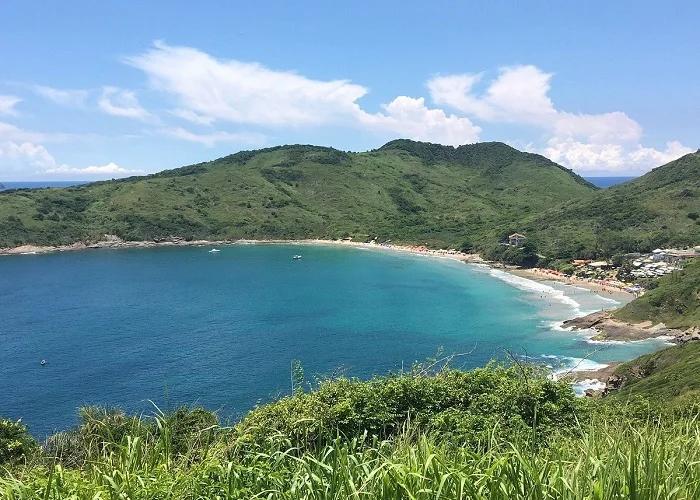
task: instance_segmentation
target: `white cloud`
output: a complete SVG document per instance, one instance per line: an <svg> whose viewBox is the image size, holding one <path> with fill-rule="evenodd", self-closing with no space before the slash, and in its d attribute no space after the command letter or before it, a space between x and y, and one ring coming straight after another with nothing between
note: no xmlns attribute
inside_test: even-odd
<svg viewBox="0 0 700 500"><path fill-rule="evenodd" d="M162 42L156 42L153 48L143 54L125 59L126 63L145 72L152 88L170 95L178 105L172 114L200 125L208 125L218 121L278 128L288 128L333 125L355 127L410 136L415 139L460 144L477 140L479 130L468 119L445 114L443 110L426 108L423 98L399 97L382 107L384 112L370 113L362 109L357 101L369 92L366 87L343 80L324 81L311 79L292 72L272 70L259 64L234 60L220 60L193 48L169 46ZM184 140L193 140L191 133L177 132ZM204 136L203 144L212 144L211 133Z"/></svg>
<svg viewBox="0 0 700 500"><path fill-rule="evenodd" d="M214 123L215 119L213 117L209 116L200 115L191 110L179 108L168 111L173 115L182 119L198 125L203 125L210 126Z"/></svg>
<svg viewBox="0 0 700 500"><path fill-rule="evenodd" d="M47 168L51 168L55 166L55 160L48 152L44 146L26 142L19 143L8 141L0 143L0 178L15 173L23 173L29 171L43 170Z"/></svg>
<svg viewBox="0 0 700 500"><path fill-rule="evenodd" d="M7 95L0 95L0 115L17 116L18 112L16 111L15 106L23 100L17 96Z"/></svg>
<svg viewBox="0 0 700 500"><path fill-rule="evenodd" d="M140 105L135 95L134 91L121 89L114 87L104 87L98 103L99 108L106 113L114 116L125 117L143 121L148 121L154 118L149 112Z"/></svg>
<svg viewBox="0 0 700 500"><path fill-rule="evenodd" d="M359 115L361 122L372 128L401 134L402 137L418 140L430 141L455 146L478 141L479 134L481 129L471 123L470 119L447 114L442 109L430 109L425 106L424 98L415 98L400 96L387 105L383 105L384 113L371 114L363 112Z"/></svg>
<svg viewBox="0 0 700 500"><path fill-rule="evenodd" d="M0 142L6 141L23 142L60 142L77 137L73 134L59 133L48 133L31 131L25 130L6 122L0 122Z"/></svg>
<svg viewBox="0 0 700 500"><path fill-rule="evenodd" d="M497 123L508 123L542 129L551 136L546 146L531 148L545 155L554 161L577 170L601 170L639 173L676 159L692 150L677 142L669 142L665 151L641 146L642 127L623 112L618 111L595 114L574 113L556 109L549 95L552 73L546 73L533 65L501 68L498 75L480 95L474 91L483 78L482 74L437 76L426 82L432 99L438 104L448 106L486 122Z"/></svg>
<svg viewBox="0 0 700 500"><path fill-rule="evenodd" d="M70 177L74 179L121 176L143 174L143 170L131 170L120 167L113 162L102 166L89 166L82 168L73 167L63 164L58 164L55 159L44 146L27 141L21 142L4 141L0 143L0 180L6 180L15 179L19 180L38 179L44 179L48 177Z"/></svg>
<svg viewBox="0 0 700 500"><path fill-rule="evenodd" d="M172 47L157 41L155 47L143 54L125 59L127 63L145 72L148 76L151 87L172 95L181 107L201 115L224 121L273 126L321 125L339 114L348 114L353 112L355 101L367 93L367 89L344 80L322 81L314 80L289 72L271 70L259 64L232 60L218 60L201 51L186 47Z"/></svg>
<svg viewBox="0 0 700 500"><path fill-rule="evenodd" d="M676 141L668 142L664 151L659 151L653 148L644 147L638 144L630 147L611 143L604 144L590 143L583 143L570 138L566 139L553 138L549 140L547 146L540 150L536 150L556 162L580 172L593 171L603 171L636 174L641 174L651 169L667 163L694 151Z"/></svg>
<svg viewBox="0 0 700 500"><path fill-rule="evenodd" d="M89 94L88 90L64 89L58 89L46 86L35 85L31 88L35 93L59 105L70 107L84 107L85 101Z"/></svg>
<svg viewBox="0 0 700 500"><path fill-rule="evenodd" d="M492 122L543 124L550 122L556 115L553 105L547 94L550 88L549 81L552 75L542 72L534 66L503 67L498 77L489 86L485 93L480 96L473 94L473 87L482 80L483 74L438 76L431 79L426 83L434 103L449 106L482 120Z"/></svg>
<svg viewBox="0 0 700 500"><path fill-rule="evenodd" d="M474 86L482 79L482 75L465 75L437 76L428 81L427 85L432 98L438 104L446 105L482 120L489 122L530 125L545 129L560 137L569 137L582 139L591 142L600 143L612 140L619 141L638 141L641 136L641 128L637 122L629 118L625 113L619 112L596 114L577 114L556 109L548 94L551 87L550 82L553 74L544 72L533 65L500 68L498 77L489 83L485 91L480 95L473 93Z"/></svg>
<svg viewBox="0 0 700 500"><path fill-rule="evenodd" d="M50 174L57 174L64 175L68 174L73 175L81 175L93 176L97 175L101 176L110 175L132 175L143 174L144 170L132 170L123 168L112 162L102 166L91 166L80 168L71 167L64 165L54 168L45 170L45 173Z"/></svg>
<svg viewBox="0 0 700 500"><path fill-rule="evenodd" d="M251 133L232 133L221 131L204 134L197 134L178 127L171 128L162 128L155 131L161 135L171 137L202 144L207 147L211 147L218 143L234 143L250 145L261 145L265 143L266 138L263 134Z"/></svg>

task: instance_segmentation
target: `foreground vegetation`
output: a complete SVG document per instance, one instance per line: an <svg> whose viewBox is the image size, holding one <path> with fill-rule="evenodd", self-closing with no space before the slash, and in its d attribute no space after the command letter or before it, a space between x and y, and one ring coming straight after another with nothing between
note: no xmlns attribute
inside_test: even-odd
<svg viewBox="0 0 700 500"><path fill-rule="evenodd" d="M479 251L498 259L528 262L539 254L551 259L602 257L633 251L649 251L658 246L696 244L700 239L700 220L697 207L700 196L700 154L690 154L633 181L604 190L597 189L577 175L539 155L523 153L501 143L480 143L456 148L399 139L371 152L351 153L315 146L285 146L237 153L217 160L150 175L73 187L0 191L0 248L27 244L52 245L97 241L110 233L126 240L152 240L172 235L188 239L274 238L278 239L354 237L357 241L371 238ZM528 235L527 255L501 255L498 243L515 231Z"/></svg>
<svg viewBox="0 0 700 500"><path fill-rule="evenodd" d="M83 408L79 427L49 438L41 451L27 443L22 454L6 461L0 475L0 498L393 498L575 499L592 498L683 499L700 497L700 430L694 417L697 406L667 407L651 405L640 399L610 403L576 399L567 383L548 380L536 369L516 365L510 368L492 366L467 373L445 369L431 375L421 367L408 374L378 378L368 382L348 380L327 381L311 393L300 393L254 410L234 427L220 427L211 413L201 409L181 409L167 416L157 411L155 417L131 417L114 410ZM13 436L27 436L15 426Z"/></svg>

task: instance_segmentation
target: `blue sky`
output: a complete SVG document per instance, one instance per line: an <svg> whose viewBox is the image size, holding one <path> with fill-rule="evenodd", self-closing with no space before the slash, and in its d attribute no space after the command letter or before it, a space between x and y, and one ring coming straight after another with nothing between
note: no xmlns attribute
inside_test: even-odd
<svg viewBox="0 0 700 500"><path fill-rule="evenodd" d="M700 147L700 33L697 28L700 6L690 1L661 2L597 1L580 2L326 1L150 1L146 2L45 1L3 1L0 18L0 181L48 179L102 179L155 171L213 159L243 149L293 143L328 145L344 150L364 151L399 137L456 145L481 141L503 141L518 148L542 154L584 175L638 175Z"/></svg>

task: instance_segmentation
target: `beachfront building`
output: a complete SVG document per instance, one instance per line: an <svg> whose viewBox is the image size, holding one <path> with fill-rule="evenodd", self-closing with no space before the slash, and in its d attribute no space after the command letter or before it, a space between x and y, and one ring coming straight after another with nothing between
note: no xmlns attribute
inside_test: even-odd
<svg viewBox="0 0 700 500"><path fill-rule="evenodd" d="M514 233L509 236L509 244L515 246L517 246L521 244L526 238L525 236L519 233Z"/></svg>

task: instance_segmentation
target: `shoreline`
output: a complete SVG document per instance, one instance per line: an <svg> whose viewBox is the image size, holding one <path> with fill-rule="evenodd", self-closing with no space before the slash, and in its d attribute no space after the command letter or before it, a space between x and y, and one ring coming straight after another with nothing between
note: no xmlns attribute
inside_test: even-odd
<svg viewBox="0 0 700 500"><path fill-rule="evenodd" d="M572 276L562 276L540 270L536 268L530 269L519 268L517 269L506 269L506 271L518 276L536 281L554 281L581 288L587 289L602 296L626 303L636 298L634 294L626 290L607 284L590 281Z"/></svg>
<svg viewBox="0 0 700 500"><path fill-rule="evenodd" d="M367 243L344 240L307 239L291 240L281 240L271 239L259 240L249 239L227 240L196 240L188 241L178 238L170 238L159 241L125 241L110 235L105 236L109 236L103 241L92 243L77 242L69 245L51 246L25 245L7 248L0 248L0 255L39 255L60 252L105 249L160 248L185 247L220 246L271 244L337 246L382 250L439 258L443 258L463 262L486 263L478 254L469 254L454 250L433 250L421 245L406 245Z"/></svg>

